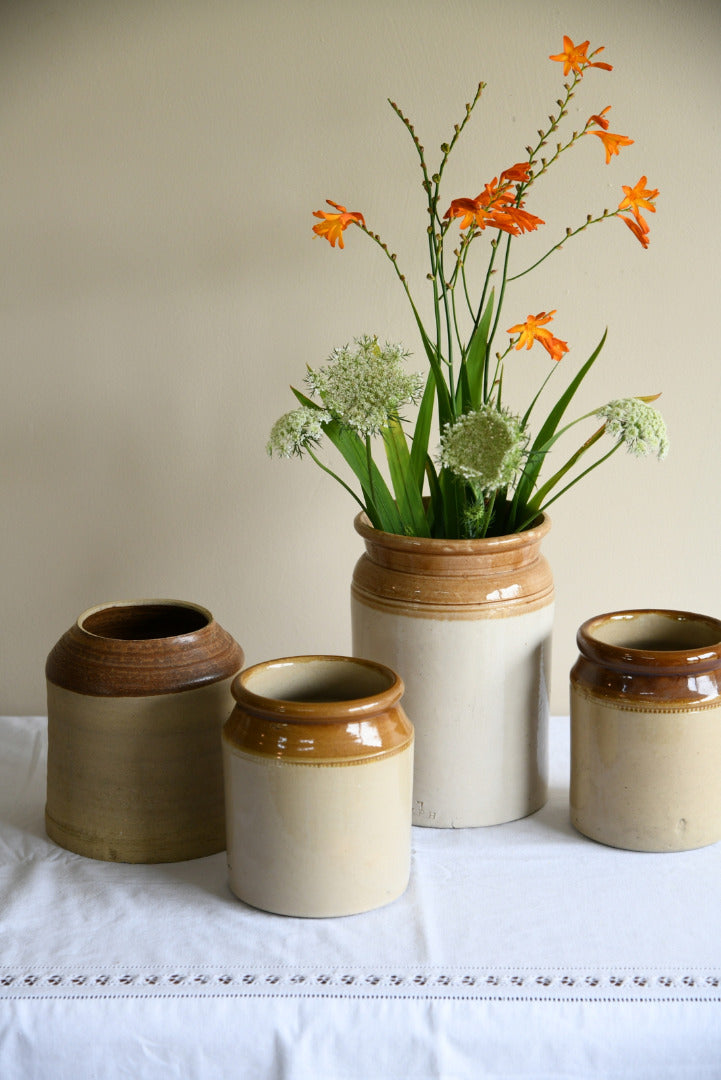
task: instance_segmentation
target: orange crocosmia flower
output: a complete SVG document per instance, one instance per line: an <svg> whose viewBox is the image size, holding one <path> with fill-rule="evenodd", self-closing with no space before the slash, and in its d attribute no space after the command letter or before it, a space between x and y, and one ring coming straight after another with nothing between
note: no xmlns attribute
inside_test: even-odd
<svg viewBox="0 0 721 1080"><path fill-rule="evenodd" d="M482 230L489 226L516 235L535 230L539 224L545 224L543 220L514 205L509 205L504 196L497 197L493 200L487 199L487 191L480 194L476 199L462 198L454 199L443 217L449 219L460 217L459 229L463 230L473 225Z"/></svg>
<svg viewBox="0 0 721 1080"><path fill-rule="evenodd" d="M609 163L613 155L618 155L620 147L625 146L632 145L634 140L622 135L612 133L605 131L591 131L590 133L599 137L604 145L606 156L606 164Z"/></svg>
<svg viewBox="0 0 721 1080"><path fill-rule="evenodd" d="M564 35L563 40L563 52L559 54L550 56L549 59L564 63L564 77L572 71L580 76L587 67L601 68L608 71L613 70L611 65L601 62L592 62L586 55L589 44L588 40L576 46L568 36ZM603 46L594 51L593 57L605 48Z"/></svg>
<svg viewBox="0 0 721 1080"><path fill-rule="evenodd" d="M520 233L534 231L540 225L545 224L544 220L526 211L520 207L507 207L505 212L517 226Z"/></svg>
<svg viewBox="0 0 721 1080"><path fill-rule="evenodd" d="M624 198L617 208L622 211L627 210L631 211L639 224L648 228L645 221L640 212L642 208L655 213L656 209L651 200L655 199L659 193L658 189L649 189L645 187L648 179L643 175L633 188L623 184Z"/></svg>
<svg viewBox="0 0 721 1080"><path fill-rule="evenodd" d="M328 203L336 209L337 213L331 213L323 211L313 211L313 216L321 219L320 223L313 226L313 231L316 235L325 237L334 248L337 240L341 249L344 248L343 232L352 222L366 227L363 215L358 212L350 212L343 206L327 199Z"/></svg>
<svg viewBox="0 0 721 1080"><path fill-rule="evenodd" d="M514 236L520 235L523 230L520 226L512 208L506 209L492 209L488 214L488 224L495 228Z"/></svg>
<svg viewBox="0 0 721 1080"><path fill-rule="evenodd" d="M518 163L501 173L501 178L495 177L475 199L465 198L454 199L444 215L444 219L461 218L460 229L465 229L472 225L482 230L490 226L514 235L535 230L539 224L545 224L543 220L522 209L522 201L516 205L517 196L511 189L514 183L522 183L530 179L529 163Z"/></svg>
<svg viewBox="0 0 721 1080"><path fill-rule="evenodd" d="M538 341L546 350L552 358L558 362L568 350L567 343L553 336L549 330L545 329L546 324L551 321L556 312L555 308L550 312L541 312L534 316L530 314L524 323L513 326L507 332L511 334L519 332L519 338L515 345L516 350L523 348L530 349L534 341Z"/></svg>
<svg viewBox="0 0 721 1080"><path fill-rule="evenodd" d="M649 247L649 241L648 237L649 229L645 221L639 215L639 220L622 214L618 216L630 229L645 249Z"/></svg>
<svg viewBox="0 0 721 1080"><path fill-rule="evenodd" d="M486 223L488 212L481 202L481 195L477 199L465 198L453 199L444 216L445 219L462 218L458 228L463 230L474 224L483 229Z"/></svg>
<svg viewBox="0 0 721 1080"><path fill-rule="evenodd" d="M499 199L491 184L486 186L485 190L474 199L464 197L452 200L449 208L444 215L445 219L462 218L458 228L463 230L473 225L482 230L489 224L496 224L496 227L500 227L503 220L500 209L492 204Z"/></svg>
<svg viewBox="0 0 721 1080"><path fill-rule="evenodd" d="M530 165L527 161L515 164L501 173L501 182L512 182L521 183L530 180Z"/></svg>
<svg viewBox="0 0 721 1080"><path fill-rule="evenodd" d="M609 122L604 115L612 108L608 106L602 110L600 114L595 114L590 117L588 123L593 123L605 130L607 130L609 126Z"/></svg>

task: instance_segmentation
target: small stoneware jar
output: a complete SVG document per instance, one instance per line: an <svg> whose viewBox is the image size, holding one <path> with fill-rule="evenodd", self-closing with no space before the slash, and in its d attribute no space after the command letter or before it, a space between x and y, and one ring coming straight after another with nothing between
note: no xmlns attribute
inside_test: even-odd
<svg viewBox="0 0 721 1080"><path fill-rule="evenodd" d="M571 820L576 828L590 838L615 847L649 852L680 851L708 845L721 839L721 620L693 613L662 610L637 610L603 614L584 623L576 635L580 655L571 673Z"/></svg>
<svg viewBox="0 0 721 1080"><path fill-rule="evenodd" d="M243 664L243 651L207 610L195 604L171 600L142 600L104 604L85 611L54 647L47 660L48 740L46 826L49 837L61 846L79 854L102 860L138 863L177 861L213 854L225 848L221 729L233 702L229 686Z"/></svg>
<svg viewBox="0 0 721 1080"><path fill-rule="evenodd" d="M384 665L360 659L330 656L302 656L261 663L242 672L231 687L237 703L223 730L229 878L231 888L241 900L266 911L303 918L350 915L379 907L397 898L407 887L410 865L413 729L400 704L403 691L402 679Z"/></svg>

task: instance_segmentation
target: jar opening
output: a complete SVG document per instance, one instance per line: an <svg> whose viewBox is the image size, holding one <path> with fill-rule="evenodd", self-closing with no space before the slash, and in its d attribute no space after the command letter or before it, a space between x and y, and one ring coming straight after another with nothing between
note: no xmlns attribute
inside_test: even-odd
<svg viewBox="0 0 721 1080"><path fill-rule="evenodd" d="M193 606L174 603L151 602L147 603L115 604L93 610L79 620L82 629L97 637L119 640L135 641L175 637L195 632L209 625L211 618L208 612Z"/></svg>
<svg viewBox="0 0 721 1080"><path fill-rule="evenodd" d="M257 696L281 702L326 703L339 703L375 696L388 690L395 682L394 674L386 669L348 659L347 658L297 658L261 666L246 673L243 679L246 690Z"/></svg>
<svg viewBox="0 0 721 1080"><path fill-rule="evenodd" d="M672 612L648 611L620 613L599 622L592 627L592 635L598 642L612 647L652 652L676 652L711 648L719 644L719 625L713 620Z"/></svg>

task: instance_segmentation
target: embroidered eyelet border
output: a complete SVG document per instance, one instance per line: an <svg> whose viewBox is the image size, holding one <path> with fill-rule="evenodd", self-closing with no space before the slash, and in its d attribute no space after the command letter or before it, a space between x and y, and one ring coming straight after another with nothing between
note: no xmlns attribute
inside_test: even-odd
<svg viewBox="0 0 721 1080"><path fill-rule="evenodd" d="M0 967L0 1000L39 998L145 997L313 997L448 999L500 1001L509 1000L560 1001L721 1002L721 971L651 970L642 971L619 968L611 970L511 968L505 969L464 969L430 968L402 973L392 969L333 969L312 971L289 967L270 970L183 968L165 967L148 969L122 968L35 969L24 971Z"/></svg>

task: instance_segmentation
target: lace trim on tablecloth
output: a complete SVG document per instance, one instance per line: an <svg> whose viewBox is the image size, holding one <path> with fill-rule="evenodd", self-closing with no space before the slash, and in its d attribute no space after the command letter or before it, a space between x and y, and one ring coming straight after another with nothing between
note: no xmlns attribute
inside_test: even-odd
<svg viewBox="0 0 721 1080"><path fill-rule="evenodd" d="M487 970L434 968L402 973L391 970L342 969L313 971L293 968L260 971L238 968L216 969L194 968L104 969L79 967L75 969L34 969L23 971L0 967L0 1000L39 998L154 997L337 997L493 1000L602 1001L721 1001L721 971L710 971L609 969L605 970L512 968Z"/></svg>

